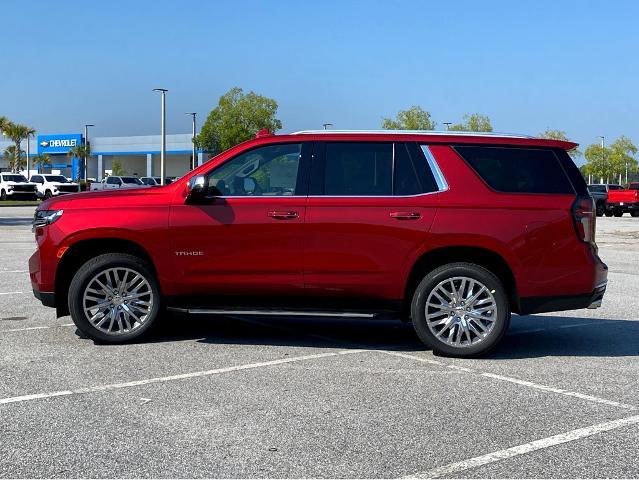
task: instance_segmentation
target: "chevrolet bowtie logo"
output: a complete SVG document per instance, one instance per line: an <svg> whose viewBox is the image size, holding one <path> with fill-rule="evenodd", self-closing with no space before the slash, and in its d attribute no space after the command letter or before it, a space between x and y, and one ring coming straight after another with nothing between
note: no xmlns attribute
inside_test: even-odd
<svg viewBox="0 0 639 480"><path fill-rule="evenodd" d="M44 140L39 144L43 147L47 147L49 144L49 142L45 140Z"/></svg>

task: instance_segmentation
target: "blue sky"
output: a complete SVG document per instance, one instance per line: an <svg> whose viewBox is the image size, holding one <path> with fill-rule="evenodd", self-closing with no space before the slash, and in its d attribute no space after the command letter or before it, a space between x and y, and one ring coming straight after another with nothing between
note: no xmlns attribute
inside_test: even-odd
<svg viewBox="0 0 639 480"><path fill-rule="evenodd" d="M200 124L224 91L236 85L277 99L284 132L313 128L330 121L337 128L379 128L382 118L415 104L429 110L438 123L459 121L465 112L487 113L498 131L536 134L548 127L563 129L581 145L596 142L599 134L610 140L624 133L639 144L639 1L454 1L242 1L157 1L61 2L4 0L0 59L0 114L35 127L41 133L80 132L84 123L95 123L94 135L154 134L159 132L159 97L150 90L157 86L169 88L167 128L170 133L190 132L190 119L182 113L197 110Z"/></svg>

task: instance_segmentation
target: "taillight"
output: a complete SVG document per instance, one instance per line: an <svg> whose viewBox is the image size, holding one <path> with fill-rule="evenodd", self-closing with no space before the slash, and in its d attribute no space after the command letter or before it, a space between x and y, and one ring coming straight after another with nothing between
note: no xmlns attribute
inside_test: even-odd
<svg viewBox="0 0 639 480"><path fill-rule="evenodd" d="M594 244L595 242L595 224L596 222L595 207L593 199L589 196L578 196L573 205L573 218L578 238L584 242Z"/></svg>

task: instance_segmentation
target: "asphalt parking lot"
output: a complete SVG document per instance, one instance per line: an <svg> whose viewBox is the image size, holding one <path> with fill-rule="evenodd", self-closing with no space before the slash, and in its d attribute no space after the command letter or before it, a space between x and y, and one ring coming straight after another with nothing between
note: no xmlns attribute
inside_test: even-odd
<svg viewBox="0 0 639 480"><path fill-rule="evenodd" d="M638 477L639 407L639 218L599 218L597 235L602 257L610 267L608 291L602 308L514 318L502 346L487 359L463 360L435 357L419 343L410 326L391 321L219 317L180 319L166 324L143 343L121 346L100 346L78 337L69 317L57 319L53 310L41 306L32 294L26 265L35 245L29 226L34 207L1 207L0 212L0 477L463 477Z"/></svg>

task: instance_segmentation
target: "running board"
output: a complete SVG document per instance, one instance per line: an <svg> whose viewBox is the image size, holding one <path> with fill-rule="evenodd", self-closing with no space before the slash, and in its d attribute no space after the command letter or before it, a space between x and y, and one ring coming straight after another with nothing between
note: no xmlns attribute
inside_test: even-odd
<svg viewBox="0 0 639 480"><path fill-rule="evenodd" d="M305 310L301 311L287 310L268 310L270 309L258 310L226 309L216 308L218 309L202 308L186 308L168 307L167 309L170 311L188 314L217 315L248 315L271 316L301 316L324 317L353 318L374 318L379 314L373 313L339 312L315 311L311 311Z"/></svg>

